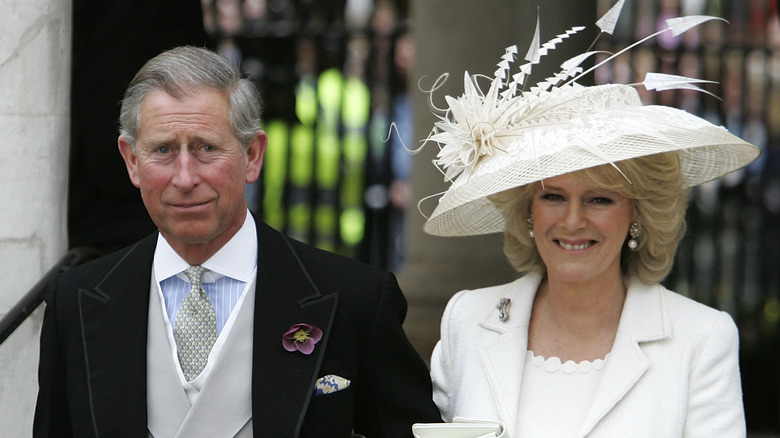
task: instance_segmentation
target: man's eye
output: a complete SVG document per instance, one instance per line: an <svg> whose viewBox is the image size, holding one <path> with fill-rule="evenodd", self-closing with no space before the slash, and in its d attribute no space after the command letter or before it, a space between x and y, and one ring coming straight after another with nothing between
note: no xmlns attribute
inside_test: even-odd
<svg viewBox="0 0 780 438"><path fill-rule="evenodd" d="M163 147L158 148L158 152L162 154L166 154L170 153L170 148L166 146L161 146Z"/></svg>
<svg viewBox="0 0 780 438"><path fill-rule="evenodd" d="M216 150L216 148L214 146L210 145L204 145L203 148L204 151L210 152Z"/></svg>

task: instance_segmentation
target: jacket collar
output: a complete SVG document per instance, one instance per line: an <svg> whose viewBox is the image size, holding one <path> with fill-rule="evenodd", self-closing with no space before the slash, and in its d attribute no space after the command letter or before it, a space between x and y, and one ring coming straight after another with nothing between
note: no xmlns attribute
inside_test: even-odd
<svg viewBox="0 0 780 438"><path fill-rule="evenodd" d="M642 350L642 344L671 337L671 327L666 299L666 290L660 286L649 286L634 281L628 289L615 340L600 383L582 427L578 436L586 436L598 423L620 400L624 398L645 373L651 364Z"/></svg>
<svg viewBox="0 0 780 438"><path fill-rule="evenodd" d="M499 337L485 337L491 341L481 347L479 353L500 417L513 436L516 426L512 420L516 418L523 372L528 342L528 332L534 297L542 278L537 273L531 273L498 289L487 299L479 325L485 329L498 333ZM578 436L586 436L611 409L622 399L641 378L649 367L649 361L642 351L641 344L671 337L671 327L664 288L660 286L649 286L634 281L628 289L615 341L605 368L603 377ZM497 307L501 298L510 298L509 318L505 323L499 320Z"/></svg>
<svg viewBox="0 0 780 438"><path fill-rule="evenodd" d="M497 288L492 289L496 291L486 302L487 304L479 321L479 325L486 329L500 333L505 333L516 329L524 330L526 335L530 322L531 313L536 292L542 279L540 274L531 272L512 282ZM509 302L507 310L507 317L505 321L501 321L499 314L500 302L502 298L508 298Z"/></svg>
<svg viewBox="0 0 780 438"><path fill-rule="evenodd" d="M326 349L338 301L338 292L321 293L297 251L299 245L257 220L258 250L257 286L254 307L254 344L252 356L252 398L253 424L263 426L263 433L273 436L297 436L300 431ZM148 306L153 256L157 237L156 232L130 248L92 290L78 290L81 309L82 340L87 362L87 373L95 427L102 435L121 435L128 432L127 425L139 425L139 436L146 434ZM306 323L320 328L324 335L311 355L285 351L281 344L282 336L293 324ZM117 394L122 394L122 407L117 405Z"/></svg>
<svg viewBox="0 0 780 438"><path fill-rule="evenodd" d="M485 329L499 334L498 338L491 336L483 339L491 339L490 343L482 347L479 352L480 358L489 383L498 414L511 436L515 436L515 425L513 419L516 419L519 405L521 384L528 341L528 333L533 301L541 279L538 273L530 273L500 288L494 288L494 293L486 300L487 306L484 310L478 324ZM502 322L499 317L499 305L502 298L509 298L508 318Z"/></svg>

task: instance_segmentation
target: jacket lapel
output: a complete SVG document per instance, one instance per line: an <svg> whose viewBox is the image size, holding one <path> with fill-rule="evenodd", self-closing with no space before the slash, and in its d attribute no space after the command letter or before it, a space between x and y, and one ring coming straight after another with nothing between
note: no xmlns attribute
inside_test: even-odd
<svg viewBox="0 0 780 438"><path fill-rule="evenodd" d="M629 392L645 373L649 367L649 361L642 350L642 343L665 339L671 337L671 328L663 288L656 286L648 286L635 283L629 286L616 337L600 383L582 427L578 436L587 436L596 426Z"/></svg>
<svg viewBox="0 0 780 438"><path fill-rule="evenodd" d="M145 437L147 424L146 407L146 375L148 307L152 260L157 234L154 233L129 249L109 272L93 289L79 289L78 294L82 337L92 416L96 434L107 436L132 435Z"/></svg>
<svg viewBox="0 0 780 438"><path fill-rule="evenodd" d="M587 436L608 413L624 398L647 371L649 364L640 344L670 338L671 328L663 288L635 283L629 287L617 334L598 389L578 436ZM481 348L479 352L499 416L507 428L510 436L514 436L516 426L514 422L517 416L524 360L527 348L530 319L535 294L526 292L536 290L541 279L538 275L531 273L511 283L491 300L480 322L481 327L499 334L497 340ZM501 297L511 298L510 319L506 322L499 321L495 307Z"/></svg>
<svg viewBox="0 0 780 438"><path fill-rule="evenodd" d="M258 222L258 268L255 307L252 395L253 424L256 436L298 436L300 431L326 349L337 306L338 295L334 293L322 296L288 239L264 224ZM293 324L304 323L320 328L323 332L323 337L310 355L286 351L282 346L282 336Z"/></svg>
<svg viewBox="0 0 780 438"><path fill-rule="evenodd" d="M499 417L507 428L510 436L514 436L516 425L513 419L516 419L520 400L520 389L528 341L528 335L532 306L535 294L527 291L536 291L541 278L538 274L530 273L508 285L495 296L480 323L480 327L500 333L497 341L481 349L479 353L496 405ZM510 299L509 318L506 322L499 321L497 306L500 299L505 297Z"/></svg>

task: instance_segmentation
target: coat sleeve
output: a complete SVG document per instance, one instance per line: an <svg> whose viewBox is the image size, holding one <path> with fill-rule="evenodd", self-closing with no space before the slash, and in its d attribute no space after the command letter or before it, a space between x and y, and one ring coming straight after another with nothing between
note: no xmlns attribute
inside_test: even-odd
<svg viewBox="0 0 780 438"><path fill-rule="evenodd" d="M461 291L452 297L446 307L441 320L440 339L433 351L431 361L431 375L433 387L433 398L445 422L452 422L454 407L450 404L456 397L452 393L458 386L459 372L453 367L452 356L454 338L457 334L456 329L451 328L457 302L466 291Z"/></svg>
<svg viewBox="0 0 780 438"><path fill-rule="evenodd" d="M46 304L40 342L40 356L38 374L39 389L33 425L33 438L59 437L67 438L72 436L69 408L65 385L65 377L66 369L61 348L56 313L55 284L53 281L48 287L45 300Z"/></svg>
<svg viewBox="0 0 780 438"><path fill-rule="evenodd" d="M745 437L746 431L738 357L738 331L731 317L722 311L713 324L711 333L702 343L695 355L691 370L688 406L684 436L689 438L722 436L735 437Z"/></svg>
<svg viewBox="0 0 780 438"><path fill-rule="evenodd" d="M379 295L370 332L367 334L365 348L361 361L362 379L364 384L357 396L356 407L355 432L370 437L412 437L411 428L412 424L420 422L441 422L441 418L432 400L431 382L427 367L407 338L402 325L405 318L407 307L406 302L392 274L386 274Z"/></svg>

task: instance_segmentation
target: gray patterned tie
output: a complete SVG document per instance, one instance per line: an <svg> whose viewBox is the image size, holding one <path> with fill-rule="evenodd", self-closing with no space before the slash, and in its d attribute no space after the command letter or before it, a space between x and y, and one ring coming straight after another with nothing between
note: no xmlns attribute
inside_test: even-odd
<svg viewBox="0 0 780 438"><path fill-rule="evenodd" d="M191 266L184 271L190 281L191 287L189 292L182 302L175 317L174 336L177 346L179 360L184 375L187 381L191 381L197 377L205 367L211 350L217 338L216 321L215 312L202 285L202 275L205 269L200 266Z"/></svg>

